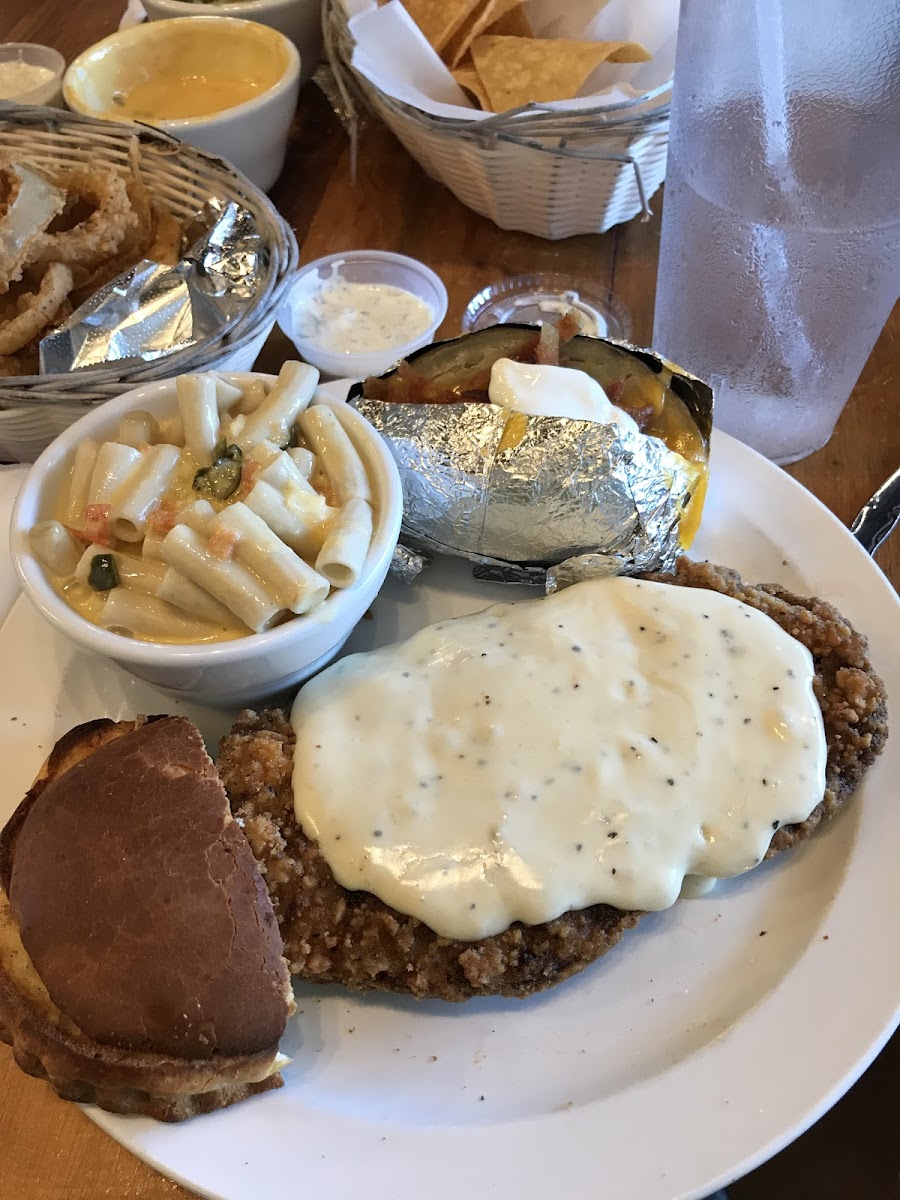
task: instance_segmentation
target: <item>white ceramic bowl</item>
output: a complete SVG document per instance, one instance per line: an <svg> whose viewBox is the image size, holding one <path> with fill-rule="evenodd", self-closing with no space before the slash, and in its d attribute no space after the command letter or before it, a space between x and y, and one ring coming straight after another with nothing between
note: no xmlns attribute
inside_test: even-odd
<svg viewBox="0 0 900 1200"><path fill-rule="evenodd" d="M326 256L301 267L287 289L278 314L278 323L304 360L330 376L357 379L383 374L403 358L432 341L447 312L448 298L445 286L436 274L416 259L389 252L369 250L357 250ZM362 354L335 354L323 349L315 340L301 337L299 333L300 318L307 303L310 276L316 274L324 281L332 276L333 269L336 276L353 283L373 283L393 286L409 292L431 306L434 320L416 339L383 350Z"/></svg>
<svg viewBox="0 0 900 1200"><path fill-rule="evenodd" d="M11 42L0 45L0 63L9 62L22 62L31 66L45 67L52 72L52 77L45 82L13 96L0 97L0 101L7 100L19 104L59 106L62 100L62 79L66 66L65 59L57 50L41 44Z"/></svg>
<svg viewBox="0 0 900 1200"><path fill-rule="evenodd" d="M52 502L70 465L75 447L84 438L113 439L122 414L133 409L147 410L161 418L176 411L175 379L150 383L102 405L67 429L45 450L30 471L19 494L11 519L10 548L19 580L26 595L52 627L85 649L101 654L139 678L177 696L208 705L229 708L258 702L310 677L334 658L383 585L399 534L402 511L402 488L395 462L381 437L360 415L340 401L329 402L365 462L374 487L376 512L373 539L360 581L350 588L333 592L313 614L295 618L267 632L212 645L163 645L128 639L99 628L77 614L56 594L31 550L27 535L35 523L52 515ZM240 385L259 377L272 384L275 376L227 372L224 377Z"/></svg>
<svg viewBox="0 0 900 1200"><path fill-rule="evenodd" d="M126 120L114 97L154 75L171 75L173 64L185 76L205 73L212 61L238 78L254 78L266 82L266 89L250 100L209 116L153 120L152 125L198 148L227 159L263 191L272 187L283 167L289 130L295 112L300 80L300 57L292 41L277 31L259 23L220 16L193 16L135 26L110 35L78 56L66 71L63 88L66 103L75 111L90 116Z"/></svg>
<svg viewBox="0 0 900 1200"><path fill-rule="evenodd" d="M142 0L150 22L174 18L196 16L225 16L254 21L277 30L292 40L300 53L300 80L302 85L312 76L322 57L321 0L232 0L219 4L206 4L189 0Z"/></svg>

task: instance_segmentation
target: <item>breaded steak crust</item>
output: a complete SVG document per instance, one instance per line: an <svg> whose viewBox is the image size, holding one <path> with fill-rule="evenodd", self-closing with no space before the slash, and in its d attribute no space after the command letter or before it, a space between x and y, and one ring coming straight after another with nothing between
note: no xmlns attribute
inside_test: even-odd
<svg viewBox="0 0 900 1200"><path fill-rule="evenodd" d="M291 781L294 736L285 711L273 710L259 714L246 710L222 744L218 767L227 792L266 881L281 930L290 970L304 979L362 989L375 988L452 1001L493 994L522 997L556 984L605 954L644 915L597 904L534 927L516 923L502 934L469 943L441 937L415 918L398 913L367 892L348 891L337 883L316 844L305 837L294 817ZM731 570L681 559L674 574L651 576L658 581L722 592L764 612L811 651L816 667L815 692L822 709L828 745L825 795L806 822L781 828L775 834L767 856L796 845L845 804L887 739L885 692L868 659L865 639L827 602L795 596L775 586L748 586Z"/></svg>

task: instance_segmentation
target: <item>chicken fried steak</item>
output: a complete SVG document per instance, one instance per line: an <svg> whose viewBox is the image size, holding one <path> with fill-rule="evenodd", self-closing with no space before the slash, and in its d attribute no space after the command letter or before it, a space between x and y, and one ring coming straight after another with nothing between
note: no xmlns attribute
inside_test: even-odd
<svg viewBox="0 0 900 1200"><path fill-rule="evenodd" d="M226 789L266 881L281 930L290 971L304 979L362 989L375 988L452 1001L493 994L522 997L561 982L610 950L643 915L598 904L532 927L517 922L501 934L471 942L443 938L415 918L394 911L370 893L349 891L337 883L315 843L306 838L295 819L291 781L294 738L287 712L272 710L261 714L245 711L222 744L218 767ZM798 844L847 802L887 739L885 692L869 661L865 641L832 606L823 601L798 597L778 587L745 585L735 571L681 559L674 574L653 576L657 581L721 592L765 613L810 650L816 667L815 692L823 713L828 748L825 796L804 823L780 827L773 837L768 856Z"/></svg>

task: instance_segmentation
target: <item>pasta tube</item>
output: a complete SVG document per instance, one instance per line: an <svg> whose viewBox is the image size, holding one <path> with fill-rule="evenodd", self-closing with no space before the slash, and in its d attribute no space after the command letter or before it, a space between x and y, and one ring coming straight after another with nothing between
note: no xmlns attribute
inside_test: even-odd
<svg viewBox="0 0 900 1200"><path fill-rule="evenodd" d="M207 541L195 531L183 525L176 525L165 538L162 549L165 561L219 601L254 632L260 632L270 628L288 614L287 610L242 563L231 560L225 561L214 558L209 552Z"/></svg>
<svg viewBox="0 0 900 1200"><path fill-rule="evenodd" d="M91 479L99 447L97 441L86 439L79 443L76 449L63 511L63 523L69 527L79 529L83 525Z"/></svg>
<svg viewBox="0 0 900 1200"><path fill-rule="evenodd" d="M241 397L234 406L233 411L239 415L248 415L254 413L260 406L268 394L264 381L260 379L253 379L245 386Z"/></svg>
<svg viewBox="0 0 900 1200"><path fill-rule="evenodd" d="M226 411L230 411L242 398L243 393L240 387L227 381L219 372L208 372L215 384L215 388L217 409L220 414Z"/></svg>
<svg viewBox="0 0 900 1200"><path fill-rule="evenodd" d="M145 535L141 548L142 557L146 560L159 562L163 561L161 549L166 533L156 533L148 529Z"/></svg>
<svg viewBox="0 0 900 1200"><path fill-rule="evenodd" d="M315 463L315 457L311 451L302 447L295 447L288 449L287 454L288 454L303 477L309 480Z"/></svg>
<svg viewBox="0 0 900 1200"><path fill-rule="evenodd" d="M328 511L322 499L321 505L304 505L305 495L286 496L265 482L257 482L244 502L280 539L301 557L311 559L319 552L324 536L323 519Z"/></svg>
<svg viewBox="0 0 900 1200"><path fill-rule="evenodd" d="M122 444L134 448L155 444L159 440L160 434L160 424L153 415L146 411L140 410L135 410L126 414L121 418L118 430L117 441Z"/></svg>
<svg viewBox="0 0 900 1200"><path fill-rule="evenodd" d="M242 450L248 450L261 440L270 440L281 446L286 446L290 439L291 431L299 415L312 399L319 376L317 371L306 364L297 362L285 362L277 381L270 392L255 411L249 417L239 436L238 444Z"/></svg>
<svg viewBox="0 0 900 1200"><path fill-rule="evenodd" d="M149 560L145 561L130 555L120 554L115 556L115 563L120 585L150 595L156 595L166 570L165 564Z"/></svg>
<svg viewBox="0 0 900 1200"><path fill-rule="evenodd" d="M215 631L209 623L190 616L162 600L120 586L110 591L99 617L99 624L110 631L131 637L140 637L152 640L175 639L188 642L208 639Z"/></svg>
<svg viewBox="0 0 900 1200"><path fill-rule="evenodd" d="M263 440L250 448L245 455L247 461L254 463L260 471L264 469L282 453L281 449L271 441Z"/></svg>
<svg viewBox="0 0 900 1200"><path fill-rule="evenodd" d="M179 448L183 446L183 428L181 419L179 415L176 415L160 424L160 430L157 440L157 444L166 444L178 446Z"/></svg>
<svg viewBox="0 0 900 1200"><path fill-rule="evenodd" d="M33 552L40 562L50 571L61 576L69 576L74 573L82 553L82 546L60 522L53 520L38 522L29 532L29 541Z"/></svg>
<svg viewBox="0 0 900 1200"><path fill-rule="evenodd" d="M177 515L175 524L183 524L207 537L212 530L216 515L216 511L210 502L205 500L198 500L184 507Z"/></svg>
<svg viewBox="0 0 900 1200"><path fill-rule="evenodd" d="M277 457L273 458L256 477L257 481L264 482L285 494L290 489L294 489L302 495L307 495L315 500L315 507L324 509L325 503L324 499L311 485L294 463L292 459L287 453L279 451Z"/></svg>
<svg viewBox="0 0 900 1200"><path fill-rule="evenodd" d="M230 418L221 427L221 435L227 445L235 443L241 432L246 422L246 416L239 414Z"/></svg>
<svg viewBox="0 0 900 1200"><path fill-rule="evenodd" d="M221 627L231 627L239 624L233 614L223 605L202 588L172 567L167 567L157 590L157 594L160 599L191 615L210 622ZM241 632L247 632L246 627L241 627Z"/></svg>
<svg viewBox="0 0 900 1200"><path fill-rule="evenodd" d="M239 562L244 563L283 604L297 615L308 612L326 598L330 590L328 581L310 566L274 534L265 522L244 504L237 503L219 513L215 527L230 530L237 538L235 554Z"/></svg>
<svg viewBox="0 0 900 1200"><path fill-rule="evenodd" d="M216 394L216 379L212 374L180 375L176 380L176 391L185 447L198 464L206 464L212 461L219 438L220 425Z"/></svg>
<svg viewBox="0 0 900 1200"><path fill-rule="evenodd" d="M180 459L180 452L177 447L162 444L149 448L143 455L139 469L112 496L110 502L110 531L114 537L124 541L139 541L144 536L148 517L168 487Z"/></svg>
<svg viewBox="0 0 900 1200"><path fill-rule="evenodd" d="M371 543L373 527L373 516L371 506L364 500L351 500L332 521L329 531L315 564L316 570L336 588L347 588L358 582Z"/></svg>
<svg viewBox="0 0 900 1200"><path fill-rule="evenodd" d="M105 442L99 447L95 461L88 490L88 504L108 503L117 489L127 483L134 474L141 460L141 455L138 450L128 445L111 442Z"/></svg>
<svg viewBox="0 0 900 1200"><path fill-rule="evenodd" d="M341 507L353 499L371 500L371 489L365 467L354 445L334 412L328 404L315 404L299 415L298 424L310 447L318 457L321 465L330 483L335 504Z"/></svg>

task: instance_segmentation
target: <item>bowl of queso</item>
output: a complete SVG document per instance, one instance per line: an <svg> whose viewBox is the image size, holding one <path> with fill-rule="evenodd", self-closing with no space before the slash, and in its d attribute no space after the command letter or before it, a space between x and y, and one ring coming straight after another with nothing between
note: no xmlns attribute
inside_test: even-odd
<svg viewBox="0 0 900 1200"><path fill-rule="evenodd" d="M360 250L320 258L301 268L286 295L277 321L304 360L330 376L359 379L384 373L407 355L431 343L448 310L447 291L439 277L424 264L412 258L388 252Z"/></svg>
<svg viewBox="0 0 900 1200"><path fill-rule="evenodd" d="M53 628L85 648L109 658L139 678L180 697L223 708L251 704L303 681L334 658L381 588L396 546L402 513L402 491L395 461L380 435L356 412L318 388L318 371L306 364L287 362L279 375L209 372L146 384L93 410L58 437L35 462L17 498L9 532L12 557L24 593Z"/></svg>
<svg viewBox="0 0 900 1200"><path fill-rule="evenodd" d="M300 57L293 42L275 29L250 21L209 16L180 18L136 26L106 37L75 59L65 74L63 92L69 108L89 116L151 124L207 152L228 159L263 191L271 188L281 172L300 82Z"/></svg>
<svg viewBox="0 0 900 1200"><path fill-rule="evenodd" d="M275 29L291 39L298 48L301 59L301 84L310 79L320 61L322 52L321 5L318 0L211 0L144 0L144 7L150 22L192 16L228 16L257 22Z"/></svg>

